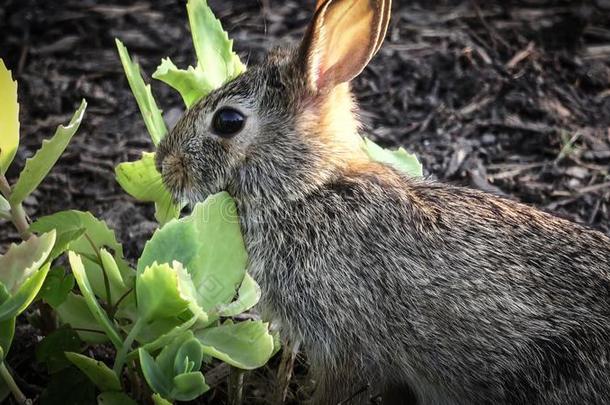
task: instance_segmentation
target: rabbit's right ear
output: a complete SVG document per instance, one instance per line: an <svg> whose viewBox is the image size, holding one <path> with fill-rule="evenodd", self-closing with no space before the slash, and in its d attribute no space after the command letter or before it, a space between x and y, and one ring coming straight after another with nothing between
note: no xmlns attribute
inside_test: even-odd
<svg viewBox="0 0 610 405"><path fill-rule="evenodd" d="M381 46L386 33L390 17L391 0L318 0L316 6L316 12L304 38L299 51L299 63L301 64L310 89L316 92L327 91L340 84L350 81L362 71Z"/></svg>

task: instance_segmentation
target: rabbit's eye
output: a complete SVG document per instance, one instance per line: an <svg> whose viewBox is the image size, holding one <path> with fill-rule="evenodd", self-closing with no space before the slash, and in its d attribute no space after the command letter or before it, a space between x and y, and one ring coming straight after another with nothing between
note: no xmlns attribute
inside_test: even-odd
<svg viewBox="0 0 610 405"><path fill-rule="evenodd" d="M232 108L226 107L218 110L215 114L212 121L212 128L215 134L224 138L229 138L237 134L244 126L245 122L245 118L243 114Z"/></svg>

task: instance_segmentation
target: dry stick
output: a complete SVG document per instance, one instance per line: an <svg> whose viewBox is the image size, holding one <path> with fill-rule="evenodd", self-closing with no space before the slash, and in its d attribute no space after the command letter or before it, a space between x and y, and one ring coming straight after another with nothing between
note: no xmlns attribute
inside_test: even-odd
<svg viewBox="0 0 610 405"><path fill-rule="evenodd" d="M232 366L229 375L228 387L229 405L241 405L243 401L243 393L244 377L245 371Z"/></svg>
<svg viewBox="0 0 610 405"><path fill-rule="evenodd" d="M282 350L282 356L280 365L278 371L276 383L275 398L274 396L273 404L278 405L284 404L287 395L290 382L292 376L294 363L300 344L298 341L293 344L290 342L286 342Z"/></svg>

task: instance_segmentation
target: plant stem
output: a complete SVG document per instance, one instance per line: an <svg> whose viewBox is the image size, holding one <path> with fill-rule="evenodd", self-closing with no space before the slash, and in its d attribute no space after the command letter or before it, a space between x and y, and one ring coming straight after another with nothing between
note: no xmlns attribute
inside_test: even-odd
<svg viewBox="0 0 610 405"><path fill-rule="evenodd" d="M121 373L122 368L125 363L127 355L130 349L133 342L141 330L144 326L147 321L143 318L139 318L135 323L133 327L127 336L120 350L117 354L113 368L113 370L119 378Z"/></svg>
<svg viewBox="0 0 610 405"><path fill-rule="evenodd" d="M12 393L16 400L19 404L23 404L28 403L28 399L19 388L13 378L6 366L4 362L0 362L0 376L5 382Z"/></svg>
<svg viewBox="0 0 610 405"><path fill-rule="evenodd" d="M229 377L228 391L229 397L229 405L241 405L243 401L243 389L244 377L245 371L232 366Z"/></svg>
<svg viewBox="0 0 610 405"><path fill-rule="evenodd" d="M32 234L29 230L29 226L26 214L21 203L15 205L11 202L9 198L11 193L11 188L5 175L0 175L0 191L3 195L9 202L11 209L11 220L15 226L23 240L29 239Z"/></svg>
<svg viewBox="0 0 610 405"><path fill-rule="evenodd" d="M282 351L282 355L280 365L278 370L273 403L275 405L281 405L285 403L286 398L288 391L290 382L293 372L294 363L300 344L298 341L293 343L288 341L286 341L283 346Z"/></svg>

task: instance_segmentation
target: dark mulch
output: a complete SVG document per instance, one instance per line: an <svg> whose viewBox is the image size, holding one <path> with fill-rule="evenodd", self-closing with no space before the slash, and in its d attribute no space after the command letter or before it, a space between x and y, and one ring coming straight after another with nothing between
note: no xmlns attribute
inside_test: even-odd
<svg viewBox="0 0 610 405"><path fill-rule="evenodd" d="M354 86L363 108L362 115L369 135L387 146L402 145L422 158L427 176L506 195L610 234L610 4L609 0L583 1L565 0L477 1L395 1L392 24L385 46ZM137 159L141 151L152 149L114 48L114 37L121 38L149 75L163 56L170 56L177 65L186 66L195 62L183 1L120 1L66 0L58 3L39 0L3 0L0 9L0 55L18 78L22 128L22 146L8 177L13 181L24 162L59 123L66 122L83 96L90 103L84 124L54 171L25 205L32 218L67 208L91 211L116 229L130 259L136 258L155 226L150 206L136 203L122 192L115 181L113 169L118 162ZM211 0L211 5L232 36L243 59L255 64L269 47L296 42L310 16L311 1L243 1ZM24 389L34 397L44 382L31 357L37 330L22 325L10 361L31 385ZM183 108L178 96L159 82L152 87L169 123L175 122ZM248 394L262 402L274 369L268 367L250 376ZM300 367L290 398L303 398L310 387ZM0 224L0 244L4 247L18 236L7 224ZM207 402L223 399L222 387Z"/></svg>

